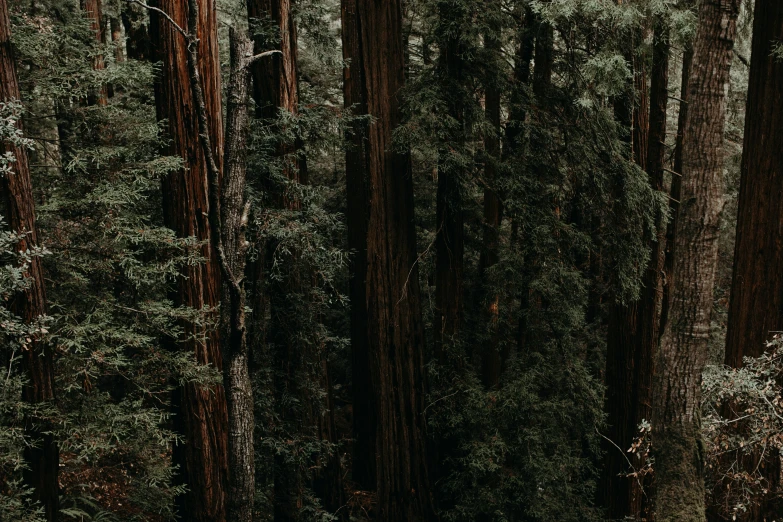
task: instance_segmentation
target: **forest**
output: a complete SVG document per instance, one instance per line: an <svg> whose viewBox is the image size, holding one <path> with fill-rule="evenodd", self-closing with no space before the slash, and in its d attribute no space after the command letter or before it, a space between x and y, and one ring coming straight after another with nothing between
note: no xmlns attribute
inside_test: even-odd
<svg viewBox="0 0 783 522"><path fill-rule="evenodd" d="M783 521L783 0L0 0L0 521L369 522Z"/></svg>

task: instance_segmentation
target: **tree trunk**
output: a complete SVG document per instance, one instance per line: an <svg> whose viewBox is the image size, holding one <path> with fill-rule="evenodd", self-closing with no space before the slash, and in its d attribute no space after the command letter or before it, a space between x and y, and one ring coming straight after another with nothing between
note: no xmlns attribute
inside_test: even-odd
<svg viewBox="0 0 783 522"><path fill-rule="evenodd" d="M623 305L616 303L612 305L607 344L607 359L606 382L607 388L608 438L613 442L605 446L603 501L610 519L641 518L646 510L647 498L643 489L643 478L622 476L630 472L626 450L631 447L641 422L651 417L653 363L658 344L659 312L662 295L662 274L665 236L664 215L658 217L659 231L656 237L648 238L651 254L649 264L643 276L643 287L639 301ZM669 39L667 22L659 17L655 22L651 84L649 106L647 101L646 70L640 67L642 62L630 52L634 69L634 81L616 107L620 121L630 116L631 126L631 150L635 162L646 170L651 187L657 191L663 188L663 169L665 153L666 116L668 97ZM644 466L644 461L630 454L634 468L638 469Z"/></svg>
<svg viewBox="0 0 783 522"><path fill-rule="evenodd" d="M121 16L121 21L123 25L127 39L126 42L127 58L141 61L145 61L151 58L151 44L149 29L145 22L143 17L139 15L132 5L126 4Z"/></svg>
<svg viewBox="0 0 783 522"><path fill-rule="evenodd" d="M717 259L719 227L722 204L723 132L726 108L726 94L740 0L703 0L699 5L698 32L694 46L693 69L689 84L688 113L683 154L682 194L675 241L677 255L674 261L674 289L668 323L662 337L657 366L653 412L653 428L656 464L656 512L658 521L705 521L704 460L700 413L702 371L706 363Z"/></svg>
<svg viewBox="0 0 783 522"><path fill-rule="evenodd" d="M274 38L255 38L256 53L272 48L282 51L252 66L254 88L253 93L257 108L257 116L269 122L275 131L282 133L286 130L277 127L280 110L286 111L295 117L298 113L299 93L297 54L297 32L293 14L294 4L293 0L255 0L248 3L248 18L273 21L278 31ZM282 285L273 285L270 291L272 320L271 331L278 340L280 365L286 368L287 378L277 388L306 389L297 382L303 372L312 372L316 368L313 378L323 385L324 397L320 399L308 391L304 391L301 404L310 404L312 408L305 411L306 419L297 419L304 425L317 427L319 435L332 444L338 443L336 431L325 428L334 424L334 413L331 407L333 393L330 382L328 364L325 350L301 351L301 345L291 338L297 309L290 306L288 294L293 291L292 284L304 292L315 280L310 273L296 274ZM295 518L302 503L302 488L297 477L286 477L297 472L279 462L275 469L276 521ZM339 457L333 454L321 469L317 465L310 481L326 509L333 512L342 506L342 475ZM301 184L307 183L306 159L299 153L303 146L302 139L296 138L292 143L284 139L278 140L275 155L282 160L283 175L290 181ZM301 202L270 184L277 207L292 210L300 208ZM287 414L292 418L303 415L299 412ZM318 361L312 368L307 365L309 361ZM323 409L327 411L325 420L320 416Z"/></svg>
<svg viewBox="0 0 783 522"><path fill-rule="evenodd" d="M725 364L737 368L743 366L743 357L757 357L765 353L767 341L777 332L783 329L783 276L779 269L783 264L783 246L780 241L780 231L783 224L783 202L779 196L783 172L783 158L780 153L783 148L783 65L772 49L783 37L783 3L769 0L757 0L755 6L751 62L747 102L734 262L725 357ZM778 495L780 484L780 458L776 451L762 465L770 497ZM752 508L744 520L773 520L775 512L768 499L764 505ZM755 455L754 469L759 461Z"/></svg>
<svg viewBox="0 0 783 522"><path fill-rule="evenodd" d="M669 311L671 307L675 245L675 236L679 210L679 203L681 196L684 138L685 137L688 109L688 91L693 55L693 45L688 41L683 53L680 96L681 100L679 109L678 124L673 164L673 171L670 190L670 201L669 205L670 219L667 226L666 249L664 265L664 280L659 335L664 331L668 321Z"/></svg>
<svg viewBox="0 0 783 522"><path fill-rule="evenodd" d="M492 268L499 260L499 235L502 216L502 205L497 189L496 179L497 175L497 165L501 160L500 137L501 107L501 94L495 78L487 78L485 86L485 117L493 128L484 135L485 156L484 181L486 185L484 189L484 232L482 249L479 261L479 269L482 285L489 286L486 271ZM484 385L490 388L497 387L502 373L506 355L500 352L498 333L499 309L499 295L495 292L489 293L483 292L482 307L483 314L479 327L488 329L487 338L482 349L482 378ZM484 47L497 59L501 50L500 27L494 27L484 35Z"/></svg>
<svg viewBox="0 0 783 522"><path fill-rule="evenodd" d="M366 225L367 268L364 306L367 310L369 364L377 422L376 443L378 506L377 521L436 520L428 475L423 411L425 394L424 339L420 301L410 157L395 150L392 144L392 133L401 121L400 102L397 97L404 83L404 75L401 4L399 0L343 0L343 13L355 13L353 21L342 26L347 49L357 52L351 56L351 74L360 69L360 86L368 112L375 119L368 129L364 158L366 186ZM358 217L349 213L349 221Z"/></svg>
<svg viewBox="0 0 783 522"><path fill-rule="evenodd" d="M208 261L200 265L182 267L182 277L178 280L175 304L201 310L218 306L221 286L217 254L211 244L211 233L207 216L209 211L207 161L199 142L198 117L191 89L187 64L187 42L168 20L151 10L151 34L156 60L162 61L162 69L154 87L158 120L166 120L169 139L165 153L181 157L186 165L183 170L169 174L163 181L164 223L180 237L194 236L205 243L200 254ZM175 428L185 436L185 443L174 447L174 462L180 466L180 478L188 487L188 491L177 499L178 514L186 521L226 521L227 455L227 411L224 387L187 384L174 392ZM217 24L215 4L210 0L201 0L198 27L193 28L199 39L199 67L205 95L205 106L213 153L220 173L223 155L223 137L220 78L216 32ZM195 324L185 324L186 335L194 339L182 342L183 349L194 351L198 362L222 370L223 362L217 332L207 331ZM169 15L179 26L188 32L188 2L160 0L155 5Z"/></svg>
<svg viewBox="0 0 783 522"><path fill-rule="evenodd" d="M254 411L253 393L249 370L245 306L246 296L243 278L246 265L247 244L245 234L249 210L245 201L247 138L249 129L248 108L249 67L253 49L251 41L230 27L230 77L227 95L225 169L220 194L215 194L212 186L211 205L220 200L220 223L215 223L217 211L212 217L212 237L220 237L223 255L221 262L223 280L221 306L222 335L226 367L224 371L224 386L226 390L229 426L228 448L229 486L227 498L227 520L242 522L252 522L255 490Z"/></svg>
<svg viewBox="0 0 783 522"><path fill-rule="evenodd" d="M90 26L95 36L98 46L102 45L104 41L102 19L101 0L82 0L82 8L90 21ZM91 105L98 105L105 106L108 102L108 91L106 85L102 85L97 92L88 96L88 103ZM105 69L104 57L100 54L96 54L92 59L92 68L96 71L100 71Z"/></svg>
<svg viewBox="0 0 783 522"><path fill-rule="evenodd" d="M359 41L359 25L355 0L343 1L341 5L343 56L347 65L343 70L344 107L354 116L346 133L347 234L349 251L354 252L351 261L349 291L351 306L352 393L353 423L352 478L361 490L374 490L376 486L376 419L374 390L370 376L367 295L366 291L368 262L367 244L369 216L369 198L367 152L369 132L368 124L362 116L368 114L362 58L362 51Z"/></svg>
<svg viewBox="0 0 783 522"><path fill-rule="evenodd" d="M438 34L441 55L438 64L441 87L447 94L449 117L458 123L459 127L455 131L446 130L439 155L436 213L436 230L435 247L436 251L435 274L434 349L435 355L439 360L445 356L444 349L452 344L460 328L463 314L464 226L462 195L462 170L459 160L449 156L464 154L465 139L463 125L463 71L464 67L460 42L462 37L449 28L445 35ZM457 2L439 2L439 16L443 25L461 24L466 12Z"/></svg>
<svg viewBox="0 0 783 522"><path fill-rule="evenodd" d="M47 432L49 427L47 420L29 417L25 421L25 435L37 444L25 448L24 457L28 468L24 472L25 483L32 491L32 499L43 506L47 522L57 520L59 454L57 445L52 434ZM7 141L0 144L0 151L5 154L12 154L15 159L11 171L0 177L0 187L5 205L5 218L12 232L26 232L26 237L17 244L17 251L22 252L30 250L38 246L34 204L27 151ZM23 399L30 404L52 401L54 397L53 359L50 347L43 340L33 339L28 348L24 350L22 360L23 370L28 380L23 389ZM31 257L26 274L30 284L26 290L13 298L11 310L29 324L46 314L46 299L42 265L39 257ZM3 102L20 101L20 93L11 43L11 28L7 0L0 0L0 98Z"/></svg>
<svg viewBox="0 0 783 522"><path fill-rule="evenodd" d="M121 22L119 18L112 16L110 20L111 40L114 47L114 57L116 63L121 63L125 61L125 52L124 50L125 46L123 38Z"/></svg>

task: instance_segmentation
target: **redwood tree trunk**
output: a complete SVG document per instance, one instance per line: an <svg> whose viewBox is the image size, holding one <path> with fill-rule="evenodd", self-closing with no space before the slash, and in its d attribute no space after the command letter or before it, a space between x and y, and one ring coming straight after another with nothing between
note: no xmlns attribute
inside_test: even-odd
<svg viewBox="0 0 783 522"><path fill-rule="evenodd" d="M644 274L644 287L640 301L625 303L611 303L607 337L606 384L607 439L604 444L605 456L603 471L603 486L600 490L601 501L611 519L621 519L626 516L640 518L643 508L644 494L640 478L622 476L634 470L629 469L626 451L631 446L639 424L643 419L650 419L651 388L653 355L658 342L657 334L653 343L649 338L657 327L659 264L660 238L648 238L652 250L651 261ZM625 55L633 70L633 80L628 82L626 89L615 102L616 119L630 132L625 138L629 143L629 151L635 163L644 169L650 159L658 164L654 170L648 170L651 186L660 189L663 147L659 142L665 139L665 114L667 97L668 61L668 44L659 38L655 43L652 110L648 116L646 73L635 53L635 39L631 37L631 45ZM641 466L643 462L633 459L634 466ZM653 128L648 125L651 120L656 122ZM633 30L632 34L635 38L639 32Z"/></svg>
<svg viewBox="0 0 783 522"><path fill-rule="evenodd" d="M680 95L681 100L679 110L677 132L673 164L673 171L670 190L670 200L669 204L670 218L667 228L666 247L664 266L664 279L662 305L659 330L659 335L663 332L667 323L672 298L676 224L678 220L679 206L681 195L684 140L688 113L688 88L693 56L693 45L688 42L683 53Z"/></svg>
<svg viewBox="0 0 783 522"><path fill-rule="evenodd" d="M367 122L362 116L368 113L362 66L362 50L359 44L359 22L357 18L356 0L342 1L342 30L343 56L347 65L344 69L343 87L345 108L356 118L352 121L346 134L347 147L346 152L347 220L348 249L354 253L351 260L349 291L351 306L352 395L353 423L352 478L361 490L374 490L376 486L376 420L374 389L370 376L367 296L366 289L368 261L367 246L369 215L368 203L369 199L367 152L369 131Z"/></svg>
<svg viewBox="0 0 783 522"><path fill-rule="evenodd" d="M207 163L200 143L196 109L190 85L187 63L187 44L184 37L163 17L151 10L151 36L156 60L162 61L162 69L154 87L158 120L166 120L169 140L165 153L183 158L185 169L170 174L163 180L164 223L180 237L194 237L205 242L201 254L207 260L204 264L182 267L182 277L177 282L176 304L199 309L218 307L221 286L216 251L211 247L211 234L207 216L209 211ZM178 514L186 521L226 521L227 455L227 411L224 387L187 384L174 393L176 427L185 437L185 443L174 447L174 462L180 466L181 479L188 487L188 491L177 499ZM217 40L217 14L213 0L200 0L198 27L193 28L199 39L198 56L213 154L221 171L223 156L223 131L221 111L221 92ZM223 363L217 331L204 332L202 327L190 323L184 325L188 336L204 337L181 342L184 349L194 351L198 362L222 370ZM169 15L179 26L188 31L188 1L159 0L155 5Z"/></svg>
<svg viewBox="0 0 783 522"><path fill-rule="evenodd" d="M25 484L33 491L33 499L43 506L47 522L57 520L59 452L52 434L43 433L48 425L45 419L27 418L25 422L25 433L37 445L24 448L24 455L28 468L24 473ZM27 151L9 142L3 142L0 146L0 152L13 154L15 160L10 173L0 176L0 187L5 205L5 218L12 231L27 233L17 245L17 250L23 252L38 246L34 204ZM23 390L23 400L32 404L54 400L53 354L45 342L34 339L28 349L24 350L22 361L23 368L28 381ZM41 261L39 257L31 257L26 275L29 279L30 285L26 290L13 298L12 310L27 323L35 322L39 317L46 314L46 297ZM9 13L6 0L0 0L0 99L4 102L21 100L11 41Z"/></svg>
<svg viewBox="0 0 783 522"><path fill-rule="evenodd" d="M464 66L460 41L462 36L453 31L452 24L461 25L466 12L459 2L439 2L440 23L448 28L444 34L438 34L441 55L438 64L441 86L447 99L448 117L458 123L458 129L445 131L446 140L440 144L436 200L436 230L435 247L436 251L435 274L434 349L436 357L441 358L444 354L444 347L452 343L460 328L463 314L464 232L464 222L462 198L462 170L459 160L449 156L462 154L465 141L463 127L463 72Z"/></svg>
<svg viewBox="0 0 783 522"><path fill-rule="evenodd" d="M740 0L703 0L699 5L698 31L694 47L693 68L689 86L689 106L683 154L682 193L675 240L677 254L674 260L674 287L669 319L662 337L657 366L653 412L653 430L656 463L656 512L658 521L704 521L705 514L704 459L700 417L702 372L706 364L717 259L719 227L722 207L723 129L725 120L727 87Z"/></svg>
<svg viewBox="0 0 783 522"><path fill-rule="evenodd" d="M400 102L397 97L404 83L403 47L401 2L397 0L343 0L343 13L355 13L353 20L343 26L346 47L355 53L350 56L351 76L358 69L361 73L359 82L367 110L375 119L367 130L364 154L366 200L366 246L367 250L366 297L369 363L375 410L377 416L376 449L378 500L377 521L435 520L425 452L424 397L425 392L424 339L420 300L413 204L413 188L409 156L396 151L392 144L392 133L401 121ZM360 216L348 214L349 222Z"/></svg>
<svg viewBox="0 0 783 522"><path fill-rule="evenodd" d="M783 202L779 196L783 175L783 157L780 152L783 148L783 64L771 51L783 37L783 3L771 0L757 0L755 5L752 52L747 102L733 273L726 343L725 364L734 367L742 367L744 357L759 357L766 349L766 342L778 331L783 330L783 273L779 270L783 263L783 245L780 240L780 231L783 224ZM781 472L779 455L775 452L761 468L764 472L771 497L779 493ZM768 503L752 510L747 520L773 519L775 514L772 505Z"/></svg>
<svg viewBox="0 0 783 522"><path fill-rule="evenodd" d="M90 21L90 27L94 34L98 45L102 45L104 41L103 34L101 0L82 0L82 7ZM88 103L104 106L108 104L108 90L106 85L102 85L95 94L89 96ZM104 55L98 54L92 58L92 68L97 71L105 69Z"/></svg>
<svg viewBox="0 0 783 522"><path fill-rule="evenodd" d="M325 349L319 349L302 352L302 346L294 339L297 309L290 306L288 296L296 284L304 293L316 279L311 273L294 275L282 285L273 285L269 293L272 319L271 330L279 345L279 365L286 369L285 382L278 383L278 389L298 389L303 392L302 403L312 405L307 418L298 420L305 425L318 427L319 437L333 444L338 443L336 431L327 428L334 424L329 367ZM296 117L299 105L297 51L297 33L293 10L295 6L293 0L253 0L248 3L248 17L252 19L272 21L278 31L273 38L255 38L255 52L261 52L274 49L282 51L256 63L251 69L253 76L253 93L257 108L257 116L269 122L274 130L282 133L286 130L278 127L277 122L281 109ZM275 467L275 520L295 519L302 504L303 487L296 473L280 459ZM321 469L316 469L310 478L313 488L327 510L336 512L342 504L342 476L339 455L333 454ZM307 183L306 159L301 156L302 140L297 138L292 142L282 139L278 140L275 155L282 160L282 173L289 181L302 184ZM302 374L312 371L314 367L319 374L311 377L324 386L324 396L321 400L298 382ZM272 186L273 199L280 208L295 210L301 206L301 201ZM322 410L326 410L325 420L321 418ZM308 367L310 360L319 363ZM302 414L287 414L288 418Z"/></svg>

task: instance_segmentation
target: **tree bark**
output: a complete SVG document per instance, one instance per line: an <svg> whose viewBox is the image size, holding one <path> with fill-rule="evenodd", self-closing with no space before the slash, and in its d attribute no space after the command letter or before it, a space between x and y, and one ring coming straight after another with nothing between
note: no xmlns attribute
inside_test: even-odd
<svg viewBox="0 0 783 522"><path fill-rule="evenodd" d="M199 124L189 78L187 41L170 22L154 11L150 11L151 38L156 59L162 61L162 68L155 85L155 95L158 120L166 120L169 139L164 153L181 157L186 165L183 170L169 174L163 181L164 221L180 237L194 236L205 243L200 254L208 261L200 265L182 267L182 278L178 279L175 303L199 310L218 307L221 286L218 259L212 242L208 216L210 210L208 182L207 161L199 141ZM226 493L228 472L227 449L228 420L225 393L222 386L205 386L189 383L178 389L174 396L176 429L185 436L185 443L174 447L174 462L180 466L180 478L188 487L188 492L177 498L178 514L186 521L226 521ZM185 31L194 30L199 39L199 69L202 80L210 138L218 172L222 170L223 142L220 78L216 30L217 24L215 4L212 0L201 0L197 27L190 28L188 22L188 2L160 0L154 5L170 16ZM193 350L199 364L209 364L222 372L223 361L217 332L207 331L195 324L185 324L186 335L193 339L182 342L183 349Z"/></svg>
<svg viewBox="0 0 783 522"><path fill-rule="evenodd" d="M688 86L690 77L693 55L693 45L688 41L683 53L680 96L681 100L678 117L678 127L675 146L672 177L670 191L670 201L669 205L670 217L667 227L666 248L664 267L664 280L659 335L663 332L667 323L671 304L673 285L673 275L675 248L675 236L679 210L679 203L681 196L683 161L683 152L688 110Z"/></svg>
<svg viewBox="0 0 783 522"><path fill-rule="evenodd" d="M98 45L101 46L104 41L102 19L101 0L82 0L82 8L90 21L90 27L94 34ZM96 92L88 97L88 104L95 105L105 106L108 102L108 91L106 85L102 85ZM105 69L105 62L102 54L96 54L92 59L92 66L93 70L100 71Z"/></svg>
<svg viewBox="0 0 783 522"><path fill-rule="evenodd" d="M125 45L122 32L122 25L119 18L112 16L110 19L111 41L114 46L114 57L116 63L121 63L125 61L125 50L124 52Z"/></svg>
<svg viewBox="0 0 783 522"><path fill-rule="evenodd" d="M369 195L367 154L369 127L363 116L368 114L363 67L362 50L359 40L360 29L355 0L341 2L343 56L346 63L343 73L344 107L354 117L346 133L347 234L349 250L354 253L351 260L349 287L349 295L351 302L351 342L353 427L352 478L361 490L374 490L376 486L376 420L374 389L370 376L368 315L366 286L367 282L368 256L367 244L369 216Z"/></svg>
<svg viewBox="0 0 783 522"><path fill-rule="evenodd" d="M783 246L780 241L780 231L783 224L783 204L778 196L783 178L783 158L779 152L783 147L783 63L773 53L773 48L783 37L783 3L767 0L757 0L755 5L751 62L747 102L734 261L725 356L725 365L737 368L742 367L744 357L758 357L766 351L766 342L778 331L783 330L783 276L778 269L783 263ZM773 451L762 466L770 496L761 506L753 506L743 520L772 520L776 514L770 499L779 493L781 473L779 454ZM759 456L755 455L752 467L757 468Z"/></svg>
<svg viewBox="0 0 783 522"><path fill-rule="evenodd" d="M368 113L375 119L368 129L364 151L367 221L366 225L367 265L365 294L366 300L370 374L377 420L376 445L378 500L377 521L436 520L430 487L425 446L424 396L425 392L424 339L420 301L410 157L396 150L392 143L392 132L401 122L400 102L397 97L404 83L404 75L401 2L397 0L343 0L343 13L355 13L353 21L343 26L344 37L357 53L350 56L351 71L361 70L360 85ZM357 217L349 214L349 221Z"/></svg>
<svg viewBox="0 0 783 522"><path fill-rule="evenodd" d="M459 124L456 130L445 130L446 139L439 150L436 202L436 230L435 247L436 251L435 274L434 351L437 359L444 358L444 348L451 345L460 329L463 315L464 231L464 216L462 200L462 181L463 173L458 161L448 156L462 154L465 142L463 124L464 120L463 107L465 100L461 99L464 66L462 54L461 36L450 29L444 34L438 34L441 55L438 64L441 85L447 96L448 116ZM438 7L441 23L445 25L460 24L466 14L459 2L440 2Z"/></svg>
<svg viewBox="0 0 783 522"><path fill-rule="evenodd" d="M740 0L703 0L699 5L698 32L694 46L693 69L689 84L688 113L683 154L682 195L675 240L677 256L674 260L674 288L669 320L661 340L657 366L653 412L653 429L656 464L656 512L658 521L705 521L704 451L701 436L701 376L707 357L722 205L723 132L726 108L726 94Z"/></svg>
<svg viewBox="0 0 783 522"><path fill-rule="evenodd" d="M249 129L248 112L249 68L254 44L249 39L230 28L230 76L227 96L225 168L220 194L214 194L216 186L212 185L211 205L220 200L219 223L216 223L217 211L212 214L212 238L220 237L220 244L215 247L222 251L221 264L223 280L221 306L222 335L226 367L224 371L224 384L227 394L229 428L228 447L229 485L227 500L227 520L242 522L252 522L255 490L254 411L253 391L249 370L245 306L246 294L243 280L246 264L247 245L245 234L249 209L245 200L247 138Z"/></svg>
<svg viewBox="0 0 783 522"><path fill-rule="evenodd" d="M127 4L121 15L121 19L127 38L126 42L127 58L141 61L145 61L151 58L151 44L149 29L143 19L131 5Z"/></svg>
<svg viewBox="0 0 783 522"><path fill-rule="evenodd" d="M32 499L43 506L47 522L57 520L59 454L58 447L51 433L47 433L49 426L45 419L30 417L25 419L25 434L36 445L25 447L24 457L28 467L24 472L24 479L27 486L32 489ZM30 250L38 246L35 218L35 206L32 189L27 151L9 142L3 142L0 146L0 152L13 155L15 159L10 172L0 177L0 185L5 205L5 218L11 231L27 234L16 246L17 251L22 252ZM44 341L34 338L22 355L23 370L28 380L23 389L23 399L30 404L54 401L54 376L52 351ZM13 297L11 310L29 324L46 314L46 299L43 270L40 257L31 257L25 276L29 279L29 287L22 293ZM11 28L7 0L0 0L0 100L20 102L20 93L11 41Z"/></svg>
<svg viewBox="0 0 783 522"><path fill-rule="evenodd" d="M608 437L614 444L607 444L604 471L603 503L611 520L629 517L636 519L646 516L647 497L644 491L643 477L623 476L634 470L628 469L628 456L625 452L638 434L638 426L644 420L650 420L651 412L653 364L659 341L659 313L662 296L662 276L665 237L664 216L659 214L657 221L659 228L656 236L647 239L652 253L642 281L643 287L639 301L624 305L613 303L609 328L606 379L607 389ZM630 52L634 69L634 79L629 91L617 105L620 118L631 116L631 148L634 161L647 171L650 185L654 190L662 190L663 186L669 59L669 30L665 20L659 16L655 20L649 105L647 100L646 69L640 67L641 61ZM638 470L644 466L644 461L631 454L632 465Z"/></svg>
<svg viewBox="0 0 783 522"><path fill-rule="evenodd" d="M301 345L291 338L295 328L297 309L291 307L288 296L293 291L292 284L306 292L315 279L311 273L295 274L282 285L271 285L270 296L272 322L270 330L279 347L279 365L286 369L285 382L279 383L278 389L298 389L303 391L302 404L310 404L312 408L304 413L309 417L296 419L303 425L317 427L319 437L333 444L338 442L336 432L328 427L334 424L334 413L331 406L333 395L326 352L320 349L303 352ZM247 3L249 19L270 20L276 25L277 33L274 38L256 37L255 52L276 48L279 52L252 67L256 115L270 124L274 131L282 133L286 130L277 126L281 110L295 117L299 111L298 49L297 32L293 10L295 6L293 0L255 0ZM295 519L301 506L303 491L295 472L280 461L275 467L275 520ZM315 492L327 510L334 512L342 506L342 475L339 455L332 455L323 466L316 465L310 479ZM300 154L304 143L298 137L292 141L281 139L277 142L275 155L282 160L282 173L289 181L300 184L308 183L306 159ZM290 210L300 209L301 202L270 183L273 199L278 207ZM312 368L316 368L313 378L323 385L324 396L322 400L296 382L304 372L313 372ZM303 414L288 412L287 417L294 418ZM309 361L317 361L313 367L308 366ZM325 419L320 413L326 409Z"/></svg>

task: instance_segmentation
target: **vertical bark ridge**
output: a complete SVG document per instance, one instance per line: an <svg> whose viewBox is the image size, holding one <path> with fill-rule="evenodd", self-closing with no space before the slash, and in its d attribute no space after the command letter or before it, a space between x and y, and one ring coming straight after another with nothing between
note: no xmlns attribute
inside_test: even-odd
<svg viewBox="0 0 783 522"><path fill-rule="evenodd" d="M783 264L783 246L780 240L780 233L783 226L783 204L779 195L783 174L783 159L779 151L783 150L783 64L773 52L773 46L783 39L783 3L766 0L757 0L755 5L752 48L744 137L738 213L725 359L725 365L737 368L742 367L744 357L758 357L766 351L766 342L778 331L783 330L783 276L779 269ZM748 513L738 519L750 521L772 520L780 511L780 502L774 503L774 497L780 494L781 468L779 452L773 450L760 465L760 455L754 454L745 460L750 469L762 469L768 493L759 506L751 506Z"/></svg>
<svg viewBox="0 0 783 522"><path fill-rule="evenodd" d="M90 27L95 36L98 46L102 45L104 41L104 36L101 0L82 0L82 8L90 22ZM100 86L97 92L88 97L88 103L104 106L108 104L108 90L106 84ZM105 69L105 62L102 54L96 54L92 59L92 68L96 71L101 71Z"/></svg>
<svg viewBox="0 0 783 522"><path fill-rule="evenodd" d="M343 0L344 12L355 12L354 24L343 28L356 31L346 39L355 39L359 61L354 54L351 67L361 66L361 88L368 112L375 119L368 128L364 151L367 183L367 251L366 300L370 372L377 418L376 443L378 502L377 521L435 520L425 449L424 396L425 392L424 339L420 300L413 205L413 188L409 156L395 150L391 134L401 121L399 93L404 83L402 13L400 0Z"/></svg>
<svg viewBox="0 0 783 522"><path fill-rule="evenodd" d="M45 419L30 417L25 419L25 435L37 444L24 448L24 457L28 467L24 472L25 483L32 489L33 500L42 504L47 522L57 520L59 454L58 447L51 433L46 434L48 423ZM11 231L27 234L16 246L17 251L23 252L39 246L35 218L35 205L32 189L27 151L9 142L3 142L0 146L0 152L13 154L15 161L12 169L8 174L0 176L0 187L5 205L5 218ZM52 351L46 343L34 338L28 349L24 350L22 366L28 381L23 390L23 399L31 405L54 400L54 370ZM21 295L14 296L10 309L27 323L33 323L41 316L46 314L46 298L43 269L39 256L30 259L25 276L29 278L30 285ZM20 102L21 98L11 41L11 28L7 0L0 0L0 101L5 102L13 101Z"/></svg>
<svg viewBox="0 0 783 522"><path fill-rule="evenodd" d="M347 146L346 151L347 217L348 247L352 253L349 287L349 295L351 302L351 339L353 430L352 479L362 490L374 490L376 486L376 421L374 390L370 376L368 315L366 285L368 263L367 242L369 215L369 198L367 153L368 125L362 116L368 114L364 83L362 48L359 44L360 22L357 16L356 0L344 0L341 4L343 56L347 65L343 72L344 106L354 119L346 133Z"/></svg>
<svg viewBox="0 0 783 522"><path fill-rule="evenodd" d="M200 254L208 261L200 265L182 267L182 278L178 280L174 302L197 310L212 309L218 306L221 284L216 253L211 245L211 233L208 220L209 206L207 162L199 141L198 121L187 66L187 41L166 19L151 11L150 16L151 36L155 58L162 62L161 72L154 86L158 120L166 120L169 140L164 152L183 158L186 169L169 174L163 181L164 223L180 237L193 237L205 242ZM227 457L227 437L228 423L225 393L222 386L209 387L187 384L174 392L176 428L185 436L185 443L174 447L174 462L180 466L180 478L188 487L188 492L177 498L178 514L186 521L226 521ZM158 0L154 5L165 12L183 29L195 31L199 39L198 55L211 143L218 170L222 170L223 140L220 75L216 34L217 14L213 0L201 0L197 28L188 27L188 3L174 0ZM217 332L206 332L194 324L185 324L188 334L205 338L183 342L181 348L194 351L197 361L223 371L223 360Z"/></svg>
<svg viewBox="0 0 783 522"><path fill-rule="evenodd" d="M656 514L659 521L705 521L704 449L700 431L701 376L707 357L722 205L723 131L726 109L726 92L740 0L703 0L699 7L699 28L694 46L693 67L689 85L688 112L683 154L682 190L675 242L677 255L674 260L674 287L668 323L662 337L657 364L653 418L653 432L656 451Z"/></svg>

